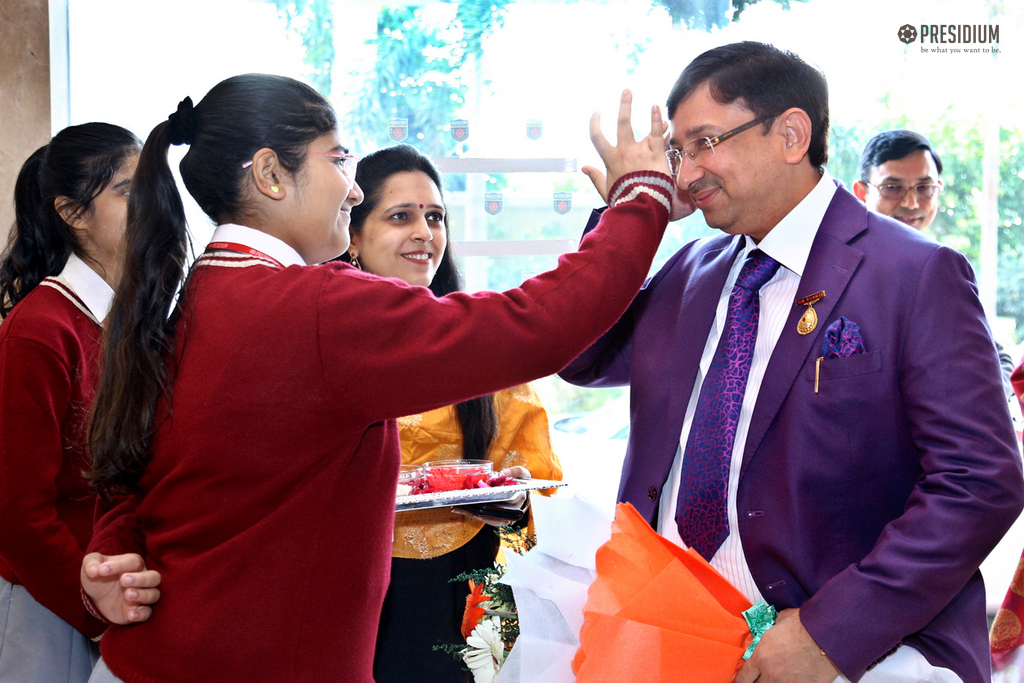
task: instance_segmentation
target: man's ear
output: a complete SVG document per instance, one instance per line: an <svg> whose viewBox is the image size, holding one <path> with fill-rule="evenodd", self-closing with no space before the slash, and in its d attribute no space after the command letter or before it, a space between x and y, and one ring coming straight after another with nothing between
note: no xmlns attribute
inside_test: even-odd
<svg viewBox="0 0 1024 683"><path fill-rule="evenodd" d="M790 108L781 114L776 121L775 125L779 134L784 137L784 158L787 164L799 164L804 160L810 145L812 130L811 122L808 115L801 108Z"/></svg>
<svg viewBox="0 0 1024 683"><path fill-rule="evenodd" d="M89 226L84 225L86 212L82 210L81 206L76 202L65 196L58 196L54 201L54 209L63 221L73 229L84 230Z"/></svg>
<svg viewBox="0 0 1024 683"><path fill-rule="evenodd" d="M256 188L259 193L273 200L283 200L287 195L287 189L280 179L290 177L282 166L276 152L269 148L262 148L254 154L249 169Z"/></svg>
<svg viewBox="0 0 1024 683"><path fill-rule="evenodd" d="M853 194L861 201L866 203L866 197L868 189L867 186L863 181L857 180L853 185Z"/></svg>

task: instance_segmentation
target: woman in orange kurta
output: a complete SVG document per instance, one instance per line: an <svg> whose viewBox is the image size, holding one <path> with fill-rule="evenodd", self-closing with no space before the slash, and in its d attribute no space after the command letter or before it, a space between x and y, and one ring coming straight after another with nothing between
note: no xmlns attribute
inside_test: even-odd
<svg viewBox="0 0 1024 683"><path fill-rule="evenodd" d="M500 522L440 508L396 514L391 579L380 620L373 674L378 683L413 680L425 683L471 680L462 666L446 653L432 650L434 645L461 642L460 625L468 589L465 581L452 582L458 574L493 566L499 545L498 536L486 525ZM399 278L410 284L428 286L440 297L460 289L459 276L448 245L448 228L439 175L428 159L408 145L380 150L359 161L356 179L366 196L362 204L352 209L350 263L375 274ZM524 466L535 478L561 480L561 466L551 448L546 414L534 390L527 384L458 404L399 419L403 463L418 465L431 461L467 458L492 460L495 471ZM444 381L440 368L424 368L424 372L434 372Z"/></svg>

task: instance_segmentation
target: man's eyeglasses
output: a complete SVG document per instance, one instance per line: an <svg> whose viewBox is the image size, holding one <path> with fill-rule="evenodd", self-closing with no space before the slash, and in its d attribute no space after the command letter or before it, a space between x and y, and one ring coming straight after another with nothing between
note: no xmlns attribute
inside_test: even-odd
<svg viewBox="0 0 1024 683"><path fill-rule="evenodd" d="M705 137L690 141L685 147L666 150L666 155L668 159L672 176L677 175L680 169L681 160L684 156L692 166L696 167L716 155L714 147L754 126L774 118L776 114L770 114L756 119L714 137Z"/></svg>
<svg viewBox="0 0 1024 683"><path fill-rule="evenodd" d="M941 193L942 185L935 183L923 184L913 187L907 187L902 185L890 184L881 186L866 182L865 184L875 188L883 199L890 201L902 201L909 191L914 190L918 202L930 201L934 199Z"/></svg>
<svg viewBox="0 0 1024 683"><path fill-rule="evenodd" d="M305 156L321 156L335 159L337 164L340 166L343 173L351 178L354 177L358 160L356 155L348 153L326 152L322 153L314 152L306 152Z"/></svg>

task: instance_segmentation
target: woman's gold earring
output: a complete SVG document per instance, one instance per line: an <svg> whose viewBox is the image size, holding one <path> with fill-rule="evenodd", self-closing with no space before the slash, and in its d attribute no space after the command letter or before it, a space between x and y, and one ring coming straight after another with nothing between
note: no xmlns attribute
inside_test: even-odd
<svg viewBox="0 0 1024 683"><path fill-rule="evenodd" d="M277 186L275 185L270 188L274 193L276 193L280 192L280 188Z"/></svg>
<svg viewBox="0 0 1024 683"><path fill-rule="evenodd" d="M363 270L362 266L358 258L358 254L353 251L349 252L350 263L352 266L360 270Z"/></svg>

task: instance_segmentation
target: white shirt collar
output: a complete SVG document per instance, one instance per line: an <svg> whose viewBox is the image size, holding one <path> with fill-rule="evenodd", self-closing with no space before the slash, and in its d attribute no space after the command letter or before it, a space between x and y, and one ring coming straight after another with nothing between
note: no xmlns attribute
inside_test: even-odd
<svg viewBox="0 0 1024 683"><path fill-rule="evenodd" d="M114 296L114 292L105 280L89 265L72 252L58 278L66 284L80 298L96 321L100 323L106 318L110 310Z"/></svg>
<svg viewBox="0 0 1024 683"><path fill-rule="evenodd" d="M816 186L757 244L747 235L744 256L754 249L759 249L777 261L798 276L802 276L815 235L837 190L837 186L827 171L824 171Z"/></svg>
<svg viewBox="0 0 1024 683"><path fill-rule="evenodd" d="M237 224L222 224L216 228L210 242L231 242L255 249L271 257L279 262L285 267L293 265L307 265L297 251L282 240L267 233Z"/></svg>

